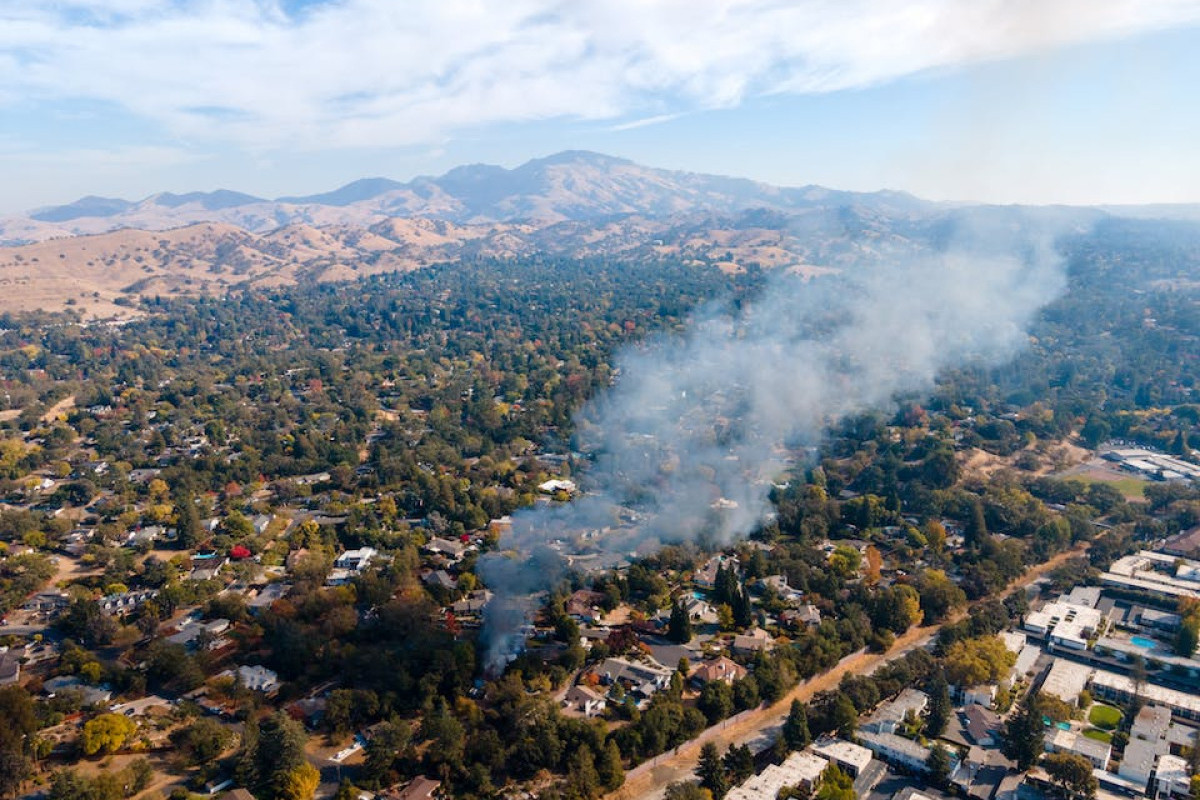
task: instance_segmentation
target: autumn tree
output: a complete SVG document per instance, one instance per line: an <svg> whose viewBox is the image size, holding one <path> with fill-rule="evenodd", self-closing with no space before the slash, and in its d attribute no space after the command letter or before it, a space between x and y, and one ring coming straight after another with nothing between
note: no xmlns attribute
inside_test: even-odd
<svg viewBox="0 0 1200 800"><path fill-rule="evenodd" d="M1043 757L1042 765L1051 781L1070 797L1094 799L1099 785L1093 771L1093 763L1083 756L1067 753L1051 753Z"/></svg>

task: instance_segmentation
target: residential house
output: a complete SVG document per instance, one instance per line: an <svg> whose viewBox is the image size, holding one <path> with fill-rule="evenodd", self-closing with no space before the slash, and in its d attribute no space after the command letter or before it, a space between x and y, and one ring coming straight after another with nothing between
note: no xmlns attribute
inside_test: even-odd
<svg viewBox="0 0 1200 800"><path fill-rule="evenodd" d="M386 800L434 800L440 796L440 791L441 782L424 776L419 776L401 788L398 784L379 793L377 797Z"/></svg>
<svg viewBox="0 0 1200 800"><path fill-rule="evenodd" d="M575 685L570 688L564 698L564 707L578 710L588 718L603 713L606 708L606 700L604 695L587 686L581 685Z"/></svg>
<svg viewBox="0 0 1200 800"><path fill-rule="evenodd" d="M928 706L929 698L925 693L911 688L906 688L895 698L882 704L862 722L861 729L870 732L894 734L909 713L918 718Z"/></svg>
<svg viewBox="0 0 1200 800"><path fill-rule="evenodd" d="M718 571L723 567L727 570L731 569L738 570L739 564L737 557L729 555L718 555L711 558L697 570L693 577L693 583L701 589L710 590L714 589Z"/></svg>
<svg viewBox="0 0 1200 800"><path fill-rule="evenodd" d="M987 707L992 705L998 691L998 686L994 684L982 684L977 686L963 687L954 687L962 705L978 705Z"/></svg>
<svg viewBox="0 0 1200 800"><path fill-rule="evenodd" d="M1086 737L1074 730L1063 730L1056 727L1046 737L1044 744L1045 751L1051 753L1067 753L1083 756L1093 763L1096 769L1105 770L1111 754L1111 746L1107 743Z"/></svg>
<svg viewBox="0 0 1200 800"><path fill-rule="evenodd" d="M726 657L722 656L716 659L704 662L695 667L689 676L692 681L701 686L713 681L722 681L728 683L732 683L745 677L748 673L747 669Z"/></svg>
<svg viewBox="0 0 1200 800"><path fill-rule="evenodd" d="M193 649L201 647L208 650L218 649L229 642L222 635L229 630L231 623L228 619L219 618L206 622L196 624L186 620L178 632L167 637L167 641Z"/></svg>
<svg viewBox="0 0 1200 800"><path fill-rule="evenodd" d="M347 550L340 554L334 562L334 568L362 572L379 552L370 546L357 549Z"/></svg>
<svg viewBox="0 0 1200 800"><path fill-rule="evenodd" d="M277 691L280 685L277 673L260 665L250 666L242 665L233 670L227 670L219 675L222 677L235 677L241 685L248 689L270 695Z"/></svg>
<svg viewBox="0 0 1200 800"><path fill-rule="evenodd" d="M620 658L609 658L591 670L606 684L620 683L627 690L648 697L668 686L674 671L656 662L635 662Z"/></svg>
<svg viewBox="0 0 1200 800"><path fill-rule="evenodd" d="M468 545L462 542L439 537L433 537L424 547L426 552L444 557L453 563L455 563L462 559L468 549Z"/></svg>
<svg viewBox="0 0 1200 800"><path fill-rule="evenodd" d="M926 771L926 762L930 754L930 749L913 740L890 733L860 731L858 738L864 747L885 762L913 773L921 774ZM952 769L954 759L952 754Z"/></svg>
<svg viewBox="0 0 1200 800"><path fill-rule="evenodd" d="M713 606L704 600L693 596L689 596L683 602L684 609L693 623L708 624L717 624L719 620L716 610Z"/></svg>
<svg viewBox="0 0 1200 800"><path fill-rule="evenodd" d="M964 709L965 727L967 734L976 745L983 747L989 747L997 743L1001 722L999 716L983 706L976 704L970 704Z"/></svg>
<svg viewBox="0 0 1200 800"><path fill-rule="evenodd" d="M110 594L101 598L99 603L102 610L111 615L123 616L135 610L148 600L157 596L159 590L149 589Z"/></svg>
<svg viewBox="0 0 1200 800"><path fill-rule="evenodd" d="M445 570L438 569L436 570L431 570L422 577L422 582L427 586L448 591L455 591L457 588L456 580Z"/></svg>
<svg viewBox="0 0 1200 800"><path fill-rule="evenodd" d="M733 650L735 654L744 655L750 655L760 652L770 651L774 646L774 639L768 632L758 627L755 627L745 633L735 636L733 644Z"/></svg>
<svg viewBox="0 0 1200 800"><path fill-rule="evenodd" d="M565 604L565 613L577 621L584 623L592 623L599 622L603 616L603 612L600 607L605 601L606 597L603 593L582 589L573 593L567 600Z"/></svg>
<svg viewBox="0 0 1200 800"><path fill-rule="evenodd" d="M458 617L479 616L493 596L492 591L485 589L480 589L468 593L465 598L454 603L451 607L452 612Z"/></svg>
<svg viewBox="0 0 1200 800"><path fill-rule="evenodd" d="M785 787L797 787L809 793L813 792L828 764L826 760L813 753L805 751L793 753L781 764L768 766L763 772L748 778L745 782L729 791L725 796L726 800L774 800Z"/></svg>
<svg viewBox="0 0 1200 800"><path fill-rule="evenodd" d="M280 582L266 584L247 604L250 614L257 615L268 609L277 601L283 598L292 589L292 584Z"/></svg>

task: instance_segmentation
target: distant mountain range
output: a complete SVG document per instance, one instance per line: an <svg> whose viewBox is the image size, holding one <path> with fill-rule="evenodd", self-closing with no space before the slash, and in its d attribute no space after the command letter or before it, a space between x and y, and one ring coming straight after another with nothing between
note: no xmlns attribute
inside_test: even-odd
<svg viewBox="0 0 1200 800"><path fill-rule="evenodd" d="M1098 208L973 206L931 203L901 192L854 193L817 187L782 188L748 180L657 169L594 153L572 150L509 169L485 165L462 166L439 177L421 177L405 183L383 178L360 179L328 193L269 200L233 191L159 193L137 202L97 196L0 220L0 311L58 310L76 306L89 317L130 316L137 297L202 294L311 281L346 280L468 258L580 258L671 259L733 271L753 268L789 270L810 276L953 239L961 221L998 230L1034 223L1055 231L1084 227L1106 215L1197 219L1196 206Z"/></svg>
<svg viewBox="0 0 1200 800"><path fill-rule="evenodd" d="M927 209L929 204L901 192L856 193L835 191L816 186L782 188L749 180L650 168L626 160L584 151L568 151L509 169L485 164L458 167L439 177L419 177L406 183L383 178L364 178L329 192L270 200L227 190L181 194L160 193L139 201L89 196L66 205L38 209L28 214L0 219L0 245L23 244L61 236L100 233L123 228L162 230L203 222L230 223L250 232L266 232L291 224L368 226L392 217L423 217L465 224L512 222L542 224L569 221L587 221L633 214L655 217L701 212L728 214L749 209L768 209L787 212L817 207L848 205L895 214Z"/></svg>

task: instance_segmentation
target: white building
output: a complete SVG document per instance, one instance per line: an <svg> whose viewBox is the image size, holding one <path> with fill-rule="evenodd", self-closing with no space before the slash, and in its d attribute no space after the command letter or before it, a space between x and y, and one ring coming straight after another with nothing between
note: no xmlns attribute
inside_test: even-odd
<svg viewBox="0 0 1200 800"><path fill-rule="evenodd" d="M855 778L872 762L872 751L858 745L839 739L823 739L810 746L812 752L839 766L843 771Z"/></svg>
<svg viewBox="0 0 1200 800"><path fill-rule="evenodd" d="M1061 599L1045 604L1043 608L1027 615L1024 626L1027 630L1046 636L1051 643L1077 650L1087 650L1088 637L1094 635L1104 615L1090 606L1071 603Z"/></svg>
<svg viewBox="0 0 1200 800"><path fill-rule="evenodd" d="M1142 739L1131 739L1126 746L1117 774L1121 777L1137 785L1143 792L1149 783L1151 774L1158 754L1156 744Z"/></svg>
<svg viewBox="0 0 1200 800"><path fill-rule="evenodd" d="M587 717L592 717L602 713L606 707L606 699L603 695L587 686L575 685L569 689L564 699L564 706L568 708L576 708Z"/></svg>
<svg viewBox="0 0 1200 800"><path fill-rule="evenodd" d="M1200 723L1200 697L1187 693L1148 683L1142 683L1139 687L1135 687L1134 682L1126 676L1103 670L1096 670L1091 680L1091 691L1094 696L1120 704L1128 704L1136 692L1141 701L1167 707L1175 718Z"/></svg>
<svg viewBox="0 0 1200 800"><path fill-rule="evenodd" d="M768 766L763 772L748 779L741 785L730 790L726 795L726 800L775 800L780 790L786 787L800 786L810 792L814 790L828 764L826 760L810 752L805 751L791 754L782 764Z"/></svg>
<svg viewBox="0 0 1200 800"><path fill-rule="evenodd" d="M926 762L930 754L930 749L912 740L894 734L863 731L858 735L862 744L882 760L894 765L915 773L923 773L926 769Z"/></svg>
<svg viewBox="0 0 1200 800"><path fill-rule="evenodd" d="M252 666L241 665L234 671L228 671L222 674L235 675L239 682L248 689L268 694L278 690L280 683L275 672L260 665Z"/></svg>
<svg viewBox="0 0 1200 800"><path fill-rule="evenodd" d="M1168 754L1159 755L1157 763L1156 776L1156 785L1159 796L1166 796L1178 798L1187 798L1191 797L1190 786L1190 775L1187 762L1181 757Z"/></svg>
<svg viewBox="0 0 1200 800"><path fill-rule="evenodd" d="M334 566L339 569L351 570L357 572L362 572L377 554L377 550L371 547L365 547L357 549L348 550L339 555L335 561Z"/></svg>
<svg viewBox="0 0 1200 800"><path fill-rule="evenodd" d="M1167 732L1171 724L1171 712L1167 707L1148 705L1141 708L1136 715L1131 727L1131 737L1155 743L1165 743Z"/></svg>
<svg viewBox="0 0 1200 800"><path fill-rule="evenodd" d="M918 717L923 714L928 704L929 698L924 692L910 688L906 688L894 699L879 706L860 726L860 730L871 732L894 734L905 717L910 713Z"/></svg>
<svg viewBox="0 0 1200 800"><path fill-rule="evenodd" d="M1047 753L1066 753L1083 756L1093 763L1096 769L1105 770L1111 754L1111 748L1109 744L1088 738L1073 730L1064 730L1054 727L1052 733L1046 737L1044 746Z"/></svg>
<svg viewBox="0 0 1200 800"><path fill-rule="evenodd" d="M1086 687L1093 672L1093 668L1062 659L1056 659L1049 672L1042 686L1042 693L1053 696L1071 705L1076 705L1080 694Z"/></svg>
<svg viewBox="0 0 1200 800"><path fill-rule="evenodd" d="M1105 585L1136 589L1170 599L1182 597L1200 598L1200 562L1144 550L1136 554L1124 557L1113 563L1107 572L1102 574L1101 579Z"/></svg>

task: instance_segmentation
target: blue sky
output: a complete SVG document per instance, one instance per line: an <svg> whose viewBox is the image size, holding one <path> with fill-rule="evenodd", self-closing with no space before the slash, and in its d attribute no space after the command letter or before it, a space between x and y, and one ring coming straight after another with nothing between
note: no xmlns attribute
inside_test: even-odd
<svg viewBox="0 0 1200 800"><path fill-rule="evenodd" d="M565 149L591 149L662 167L745 176L784 185L816 183L853 190L904 189L929 198L1008 202L1200 202L1200 2L1185 0L509 0L64 0L6 0L0 9L0 213L8 213L94 194L138 199L154 192L229 188L265 196L321 191L370 174L405 179L474 161L510 165Z"/></svg>

